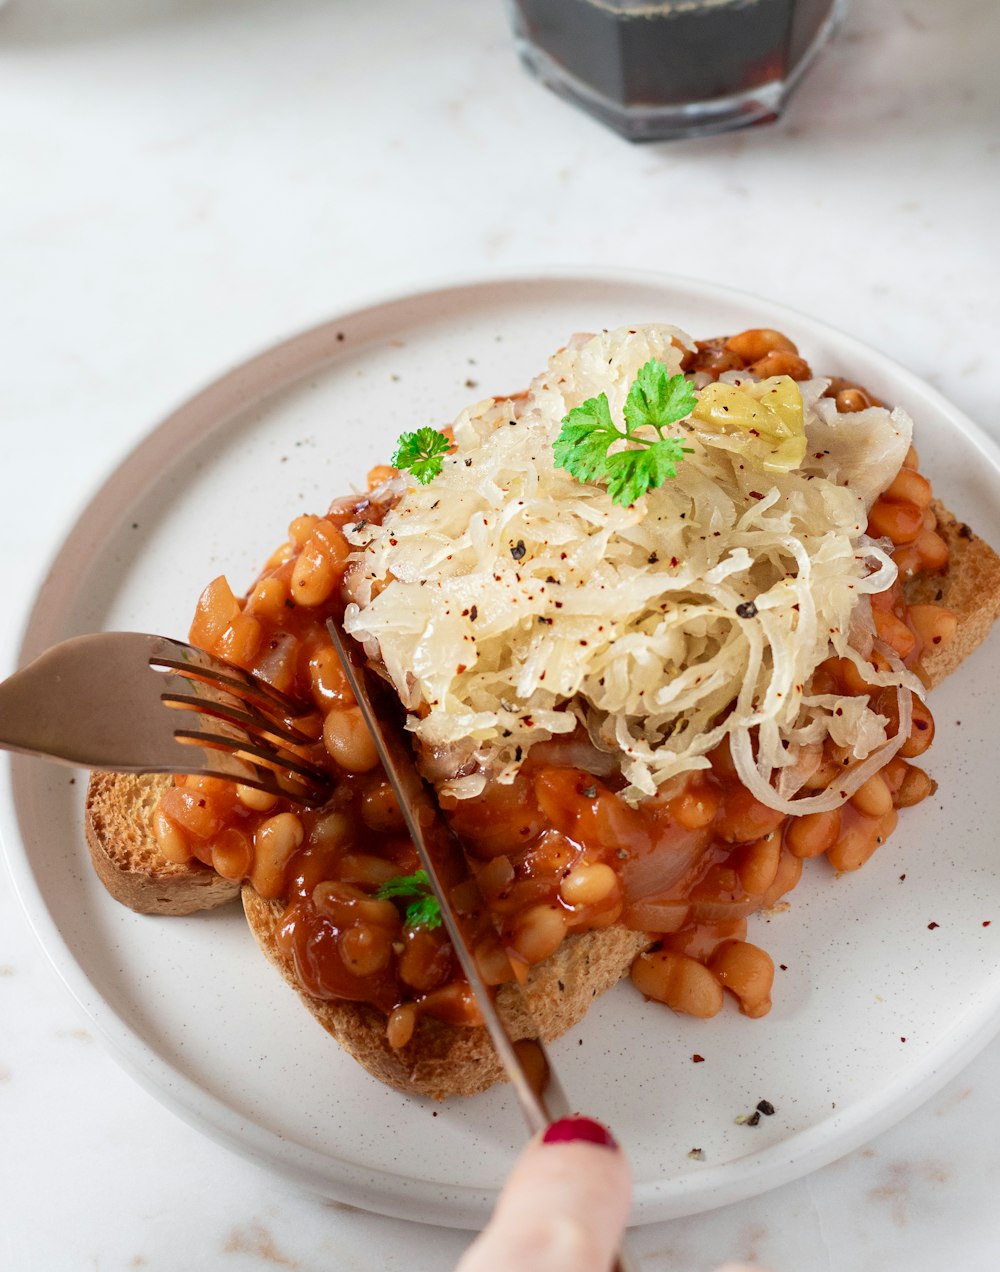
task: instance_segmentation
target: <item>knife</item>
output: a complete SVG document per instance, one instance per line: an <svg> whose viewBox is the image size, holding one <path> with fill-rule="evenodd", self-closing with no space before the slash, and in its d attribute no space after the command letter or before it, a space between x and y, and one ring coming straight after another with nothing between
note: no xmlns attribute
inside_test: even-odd
<svg viewBox="0 0 1000 1272"><path fill-rule="evenodd" d="M495 990L484 981L474 958L467 910L487 912L461 845L438 806L434 793L417 769L405 730L398 721L398 702L390 702L366 666L361 648L330 618L327 625L347 679L371 733L384 768L395 793L429 883L440 907L442 920L506 1074L515 1091L531 1134L543 1130L553 1121L570 1114L571 1109L541 1039L514 1041L496 1005ZM531 1020L527 997L511 970L509 990ZM452 891L459 882L463 885L464 897L461 914L451 900Z"/></svg>
<svg viewBox="0 0 1000 1272"><path fill-rule="evenodd" d="M466 911L488 912L466 859L464 849L442 813L434 793L417 768L406 732L399 720L399 702L373 677L358 643L345 634L339 619L329 618L326 624L347 680L370 731L384 769L399 804L456 955L469 984L498 1057L515 1092L531 1135L544 1130L551 1122L570 1115L571 1108L541 1038L514 1041L497 1007L494 988L484 982L474 956ZM624 1239L619 1246L612 1272L639 1272L639 1265ZM506 988L530 1020L532 1016L527 996L512 971ZM461 882L464 895L461 913L453 904L451 892Z"/></svg>

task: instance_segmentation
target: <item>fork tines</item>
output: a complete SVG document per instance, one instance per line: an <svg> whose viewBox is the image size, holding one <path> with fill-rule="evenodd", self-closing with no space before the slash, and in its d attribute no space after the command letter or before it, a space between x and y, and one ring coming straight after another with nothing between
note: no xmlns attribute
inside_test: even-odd
<svg viewBox="0 0 1000 1272"><path fill-rule="evenodd" d="M316 713L313 708L302 705L245 672L201 650L164 638L165 651L152 654L148 665L164 676L164 687L160 695L163 705L197 716L197 727L177 727L173 737L180 743L204 748L210 766L213 756L224 771L215 774L305 803L321 803L328 794L329 779L302 751L315 743L316 737L295 724Z"/></svg>

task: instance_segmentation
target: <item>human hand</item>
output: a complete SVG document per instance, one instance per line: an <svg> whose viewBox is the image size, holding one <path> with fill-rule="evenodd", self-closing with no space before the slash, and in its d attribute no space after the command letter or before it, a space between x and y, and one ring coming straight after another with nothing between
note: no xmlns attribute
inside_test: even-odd
<svg viewBox="0 0 1000 1272"><path fill-rule="evenodd" d="M459 1263L458 1272L607 1272L624 1231L631 1203L631 1175L627 1160L606 1128L584 1116L560 1119L527 1145L503 1188L490 1221Z"/></svg>
<svg viewBox="0 0 1000 1272"><path fill-rule="evenodd" d="M631 1175L627 1160L605 1127L583 1116L560 1120L529 1142L509 1177L487 1226L466 1253L455 1272L603 1272L609 1272L624 1232L631 1204ZM728 1264L716 1272L761 1272L744 1264Z"/></svg>

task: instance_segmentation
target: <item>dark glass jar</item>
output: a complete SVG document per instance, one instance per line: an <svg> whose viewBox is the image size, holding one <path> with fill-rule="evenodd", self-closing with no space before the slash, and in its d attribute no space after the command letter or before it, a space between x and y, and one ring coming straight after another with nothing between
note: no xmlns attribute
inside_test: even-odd
<svg viewBox="0 0 1000 1272"><path fill-rule="evenodd" d="M509 0L516 42L523 61L548 86L632 140L677 138L722 131L776 119L807 66L842 18L846 0L522 0Z"/></svg>

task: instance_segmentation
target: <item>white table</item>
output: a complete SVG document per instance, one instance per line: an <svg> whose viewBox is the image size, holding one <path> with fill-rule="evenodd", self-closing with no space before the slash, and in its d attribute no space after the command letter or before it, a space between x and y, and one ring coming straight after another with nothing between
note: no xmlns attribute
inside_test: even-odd
<svg viewBox="0 0 1000 1272"><path fill-rule="evenodd" d="M169 409L229 364L371 296L496 269L600 265L674 271L726 283L796 306L858 335L930 380L980 424L1000 435L990 384L1000 337L997 267L1000 10L989 0L868 0L856 9L776 127L699 142L632 147L528 80L513 55L500 3L441 0L405 0L130 0L12 0L0 13L0 374L2 649L6 670L35 584L71 517L103 475ZM0 877L0 1266L18 1272L106 1269L437 1269L452 1266L467 1237L347 1210L315 1199L222 1149L164 1110L106 1054L49 968L2 873ZM845 1159L764 1197L636 1232L636 1247L650 1270L705 1272L727 1256L758 1260L778 1272L979 1272L1000 1260L1000 1097L997 1041L925 1107Z"/></svg>

